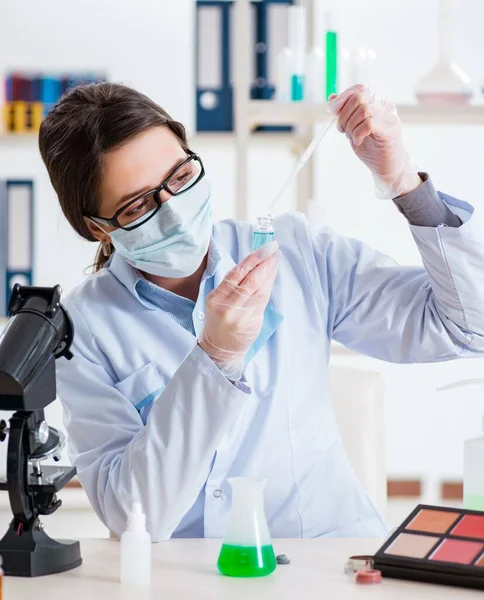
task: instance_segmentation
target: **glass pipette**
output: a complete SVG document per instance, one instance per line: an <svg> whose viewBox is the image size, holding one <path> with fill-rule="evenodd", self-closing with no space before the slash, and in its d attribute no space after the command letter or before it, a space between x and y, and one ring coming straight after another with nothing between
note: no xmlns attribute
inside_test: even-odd
<svg viewBox="0 0 484 600"><path fill-rule="evenodd" d="M294 169L290 174L286 181L269 206L268 214L270 215L273 211L274 207L292 183L302 169L311 157L319 144L328 132L335 120L335 116L331 114L331 116L323 125L320 130L315 136L308 147L298 161Z"/></svg>
<svg viewBox="0 0 484 600"><path fill-rule="evenodd" d="M327 106L327 113L328 119L322 126L298 161L294 169L290 174L286 181L269 206L268 213L264 216L257 218L257 224L253 234L253 251L268 242L274 240L274 233L271 214L275 206L313 154L319 144L328 132L336 118Z"/></svg>

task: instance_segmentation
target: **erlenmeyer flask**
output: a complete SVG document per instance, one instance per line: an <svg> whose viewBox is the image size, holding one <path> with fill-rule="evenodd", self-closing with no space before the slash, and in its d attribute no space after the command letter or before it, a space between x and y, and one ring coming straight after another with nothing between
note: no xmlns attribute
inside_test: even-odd
<svg viewBox="0 0 484 600"><path fill-rule="evenodd" d="M453 19L452 11L454 0L440 0L439 21L439 57L437 63L418 83L416 87L416 94L420 103L433 105L468 104L472 98L473 90L470 77L452 60L451 51L451 42Z"/></svg>
<svg viewBox="0 0 484 600"><path fill-rule="evenodd" d="M264 489L266 484L265 480L247 477L228 478L233 489L232 504L227 533L219 555L218 564L219 571L225 575L236 577L260 577L272 573L276 567L276 560L264 510Z"/></svg>

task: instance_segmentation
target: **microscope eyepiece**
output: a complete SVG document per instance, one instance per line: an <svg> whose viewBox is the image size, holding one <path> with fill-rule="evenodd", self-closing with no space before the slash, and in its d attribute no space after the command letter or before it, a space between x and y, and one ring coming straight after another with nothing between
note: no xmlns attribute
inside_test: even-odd
<svg viewBox="0 0 484 600"><path fill-rule="evenodd" d="M56 394L54 360L64 355L69 360L72 356L70 349L74 334L74 328L69 314L60 302L61 290L60 286L49 288L17 285L13 288L9 304L10 319L0 339L0 410L34 410L43 408L55 400Z"/></svg>

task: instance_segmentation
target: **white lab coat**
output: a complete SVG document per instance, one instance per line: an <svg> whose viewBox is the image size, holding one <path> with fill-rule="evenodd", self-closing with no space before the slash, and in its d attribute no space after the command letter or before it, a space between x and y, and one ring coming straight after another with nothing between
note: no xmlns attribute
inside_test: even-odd
<svg viewBox="0 0 484 600"><path fill-rule="evenodd" d="M196 344L196 338L161 310L140 301L135 286L141 275L116 254L109 266L87 280L64 301L75 323L74 359L57 361L59 394L64 405L71 457L95 511L111 530L122 533L132 501L141 499L154 542L176 536L223 537L230 507L230 488L226 477L246 475L267 478L266 509L270 530L274 537L357 536L384 536L385 527L347 460L334 417L329 394L328 362L332 337L355 350L385 360L399 362L439 361L484 353L484 229L470 206L445 196L446 201L465 223L459 228L410 227L427 268L402 267L359 242L341 236L326 228L313 233L303 215L287 214L275 219L275 235L283 252L260 345L245 369L245 381L234 387ZM251 251L252 230L248 224L227 220L214 226L213 241L220 254L214 284ZM194 311L195 332L198 336L203 326L203 293Z"/></svg>

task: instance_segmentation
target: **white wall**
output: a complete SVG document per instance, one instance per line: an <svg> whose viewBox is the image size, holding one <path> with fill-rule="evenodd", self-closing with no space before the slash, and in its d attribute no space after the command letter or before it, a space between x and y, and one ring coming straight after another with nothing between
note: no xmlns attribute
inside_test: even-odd
<svg viewBox="0 0 484 600"><path fill-rule="evenodd" d="M10 3L2 9L2 34L0 38L0 68L107 69L112 80L124 81L149 94L194 131L194 94L193 3L189 0L102 1L51 0L48 6L31 0ZM460 477L462 440L477 432L484 407L484 392L470 388L437 396L435 387L463 376L481 374L482 360L431 366L384 367L387 379L387 415L388 467L390 475L425 475L429 477ZM326 5L337 5L342 41L345 46L369 45L379 54L374 73L375 90L396 102L412 102L414 82L431 66L436 57L437 0L327 0ZM346 235L356 236L404 263L418 263L420 259L404 220L391 203L374 200L371 177L353 156L344 137L332 131L321 147L318 155L317 200L313 215ZM35 269L36 283L46 285L61 283L66 291L83 280L83 269L93 261L94 248L74 235L64 221L34 145L28 140L0 140L0 177L33 177L36 182L36 246ZM482 206L484 195L484 128L412 126L405 130L408 146L421 168L430 172L439 188ZM221 218L234 215L236 158L231 140L221 136L199 136L192 145L203 156L212 185L216 217ZM459 0L455 18L454 46L456 59L478 84L484 74L482 24L484 20L484 3L480 0ZM258 141L251 152L250 217L256 217L262 205L278 188L293 159L284 145ZM280 209L289 209L295 205L293 196L287 197ZM22 23L20 32L12 25ZM480 91L475 101L482 102Z"/></svg>
<svg viewBox="0 0 484 600"><path fill-rule="evenodd" d="M97 71L107 72L110 80L126 83L149 95L190 128L194 126L193 89L194 83L193 48L194 30L194 8L192 0L147 0L136 2L129 0L85 0L78 2L71 0L50 0L48 4L27 0L23 2L6 3L1 12L0 59L0 71L12 69L51 70L55 73ZM30 139L0 140L0 178L35 178L36 197L35 237L37 241L34 262L36 282L50 285L60 282L66 292L82 280L84 269L93 262L95 246L78 238L61 215L57 202L35 144Z"/></svg>

